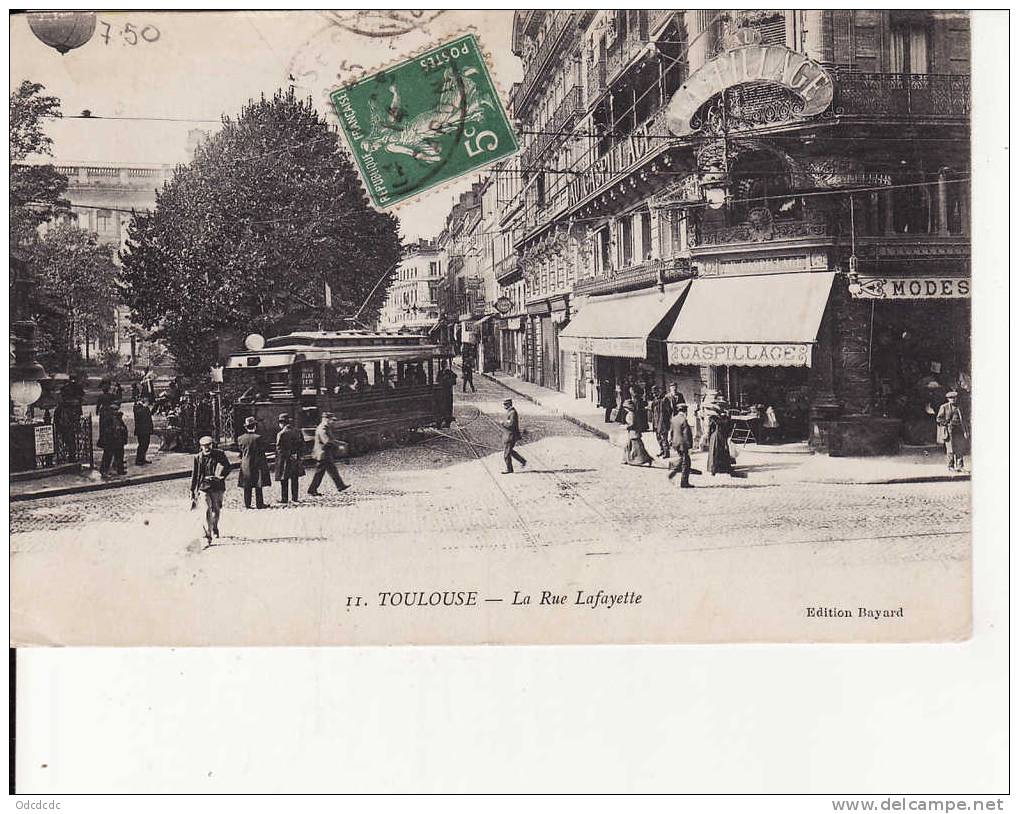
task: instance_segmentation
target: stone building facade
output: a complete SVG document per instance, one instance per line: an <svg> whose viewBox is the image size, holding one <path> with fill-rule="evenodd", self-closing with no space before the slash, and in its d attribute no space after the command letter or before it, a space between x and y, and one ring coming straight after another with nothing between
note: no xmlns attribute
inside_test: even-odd
<svg viewBox="0 0 1019 814"><path fill-rule="evenodd" d="M444 279L446 260L435 241L420 240L405 247L379 318L379 329L387 331L429 331L436 326L440 315L440 304L439 299L440 285Z"/></svg>
<svg viewBox="0 0 1019 814"><path fill-rule="evenodd" d="M160 164L121 164L98 162L61 162L57 160L55 168L68 177L67 199L70 203L69 213L62 218L95 233L100 241L118 251L125 246L132 212L149 212L155 207L156 192L172 174L173 166ZM144 333L131 324L128 307L118 304L114 308L114 318L109 333L96 337L82 338L78 349L83 357L94 358L99 351L116 349L124 361L140 367L149 364L153 343L144 338ZM160 357L166 354L160 349Z"/></svg>
<svg viewBox="0 0 1019 814"><path fill-rule="evenodd" d="M947 387L969 389L969 26L963 12L871 11L639 11L519 11L515 16L513 45L524 61L524 80L513 90L512 107L525 143L521 152L522 224L514 239L524 281L529 327L525 378L594 401L602 388L677 380L687 399L724 397L737 409L774 406L786 434L838 452L893 447L900 440L921 444L934 434L927 409Z"/></svg>

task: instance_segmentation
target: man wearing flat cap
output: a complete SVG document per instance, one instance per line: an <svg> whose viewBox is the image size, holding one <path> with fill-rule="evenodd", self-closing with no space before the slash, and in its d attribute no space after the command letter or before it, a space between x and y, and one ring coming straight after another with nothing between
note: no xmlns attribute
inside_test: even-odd
<svg viewBox="0 0 1019 814"><path fill-rule="evenodd" d="M335 464L338 443L332 432L331 422L336 417L330 412L323 412L315 434L313 457L317 463L307 494L315 497L324 475L328 474L333 481L338 492L342 492L350 487L341 479Z"/></svg>
<svg viewBox="0 0 1019 814"><path fill-rule="evenodd" d="M207 435L199 438L199 451L194 457L190 490L193 509L201 492L205 495L206 513L204 533L207 543L211 544L213 535L218 538L220 534L218 525L222 509L225 490L225 479L231 468L224 451L213 448L213 438Z"/></svg>
<svg viewBox="0 0 1019 814"><path fill-rule="evenodd" d="M513 460L515 459L523 466L527 465L526 459L515 451L514 447L521 437L518 414L513 405L512 399L506 398L503 403L506 412L500 424L504 449L504 467L503 474L513 473Z"/></svg>
<svg viewBox="0 0 1019 814"><path fill-rule="evenodd" d="M244 504L246 509L251 509L253 492L257 509L265 508L263 488L270 485L272 480L265 449L265 443L261 435L257 431L257 422L255 416L248 416L244 422L245 432L236 438L240 454L240 461L238 479L238 487L243 489Z"/></svg>
<svg viewBox="0 0 1019 814"><path fill-rule="evenodd" d="M965 420L958 403L958 392L954 390L946 393L946 403L941 405L936 417L937 428L937 441L945 445L948 467L951 471L958 472L964 471L964 457L969 454L969 435Z"/></svg>
<svg viewBox="0 0 1019 814"><path fill-rule="evenodd" d="M276 438L275 478L280 484L280 501L284 504L288 503L288 488L294 502L298 502L299 492L299 478L304 475L302 460L304 442L301 434L292 427L292 417L287 413L281 413L278 417L279 431Z"/></svg>

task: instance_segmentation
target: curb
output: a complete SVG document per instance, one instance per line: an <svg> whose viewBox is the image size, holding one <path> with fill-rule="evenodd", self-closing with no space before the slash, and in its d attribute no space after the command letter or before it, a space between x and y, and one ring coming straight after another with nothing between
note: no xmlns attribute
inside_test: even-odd
<svg viewBox="0 0 1019 814"><path fill-rule="evenodd" d="M123 480L107 481L55 488L9 495L10 502L24 501L65 496L74 494L101 491L170 480L191 477L191 470L189 470L148 475Z"/></svg>
<svg viewBox="0 0 1019 814"><path fill-rule="evenodd" d="M891 485L971 481L971 475L968 473L957 475L908 476L871 480L823 479L804 481L794 481L790 483L802 483L832 485ZM552 413L598 437L607 441L611 440L609 434L580 419L553 407L546 407L541 401L526 393L519 391L503 381L487 373L480 373L482 377L531 402L548 410ZM759 484L779 486L783 484Z"/></svg>

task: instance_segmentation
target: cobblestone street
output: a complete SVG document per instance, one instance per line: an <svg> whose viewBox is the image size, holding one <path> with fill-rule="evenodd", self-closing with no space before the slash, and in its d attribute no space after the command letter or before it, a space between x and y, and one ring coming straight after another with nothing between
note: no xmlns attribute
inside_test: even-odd
<svg viewBox="0 0 1019 814"><path fill-rule="evenodd" d="M497 420L506 390L478 377L478 394L457 394L457 420L449 430L421 433L410 446L374 452L341 465L342 474L354 487L338 496L327 482L322 495L283 507L272 494L267 511L245 511L232 477L221 523L223 537L207 549L200 534L203 511L188 511L187 481L171 481L12 505L13 608L29 607L28 596L59 584L57 601L30 603L50 615L15 619L15 636L80 644L99 634L104 643L295 643L383 641L380 624L399 642L401 626L411 620L416 641L557 639L554 625L535 633L532 609L510 612L513 591L599 587L640 591L660 601L646 636L699 640L730 639L735 625L738 639L855 638L858 622L803 626L804 605L900 607L914 601L912 620L930 630L932 614L942 620L946 635L965 635L968 624L970 484L860 485L755 485L752 465L746 479L694 477L697 489L681 492L658 460L653 470L623 466L619 449L529 402L516 400L526 435L519 447L529 466L503 476ZM470 619L457 616L458 633L437 610L410 617L407 609L363 625L371 611L350 611L347 597L373 598L379 590L429 590L435 588L478 590L491 601ZM902 628L872 625L866 636L908 638L909 613ZM591 628L590 640L613 640L612 617ZM632 639L632 619L617 632Z"/></svg>

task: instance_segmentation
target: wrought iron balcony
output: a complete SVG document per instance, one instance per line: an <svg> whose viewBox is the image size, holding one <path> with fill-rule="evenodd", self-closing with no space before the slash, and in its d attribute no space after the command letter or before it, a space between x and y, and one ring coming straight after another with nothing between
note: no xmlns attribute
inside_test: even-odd
<svg viewBox="0 0 1019 814"><path fill-rule="evenodd" d="M689 259L684 257L674 257L662 259L645 261L622 269L610 270L599 275L578 280L573 287L573 294L578 295L586 295L601 294L639 289L658 284L666 284L693 277L693 272Z"/></svg>
<svg viewBox="0 0 1019 814"><path fill-rule="evenodd" d="M519 257L515 254L511 254L495 264L494 272L496 280L500 285L504 285L514 280L522 273L519 264Z"/></svg>
<svg viewBox="0 0 1019 814"><path fill-rule="evenodd" d="M652 9L647 12L648 16L648 28L649 32L654 33L666 23L673 15L677 13L675 10L665 9Z"/></svg>
<svg viewBox="0 0 1019 814"><path fill-rule="evenodd" d="M821 238L831 242L837 234L837 226L822 213L811 213L807 218L792 220L774 220L767 209L758 209L752 211L748 221L731 226L713 229L697 228L689 230L688 238L691 249L722 247L737 244L750 244L789 240L813 240Z"/></svg>
<svg viewBox="0 0 1019 814"><path fill-rule="evenodd" d="M547 32L533 53L529 55L525 67L524 76L517 88L512 100L514 116L521 117L540 80L548 77L547 65L555 55L563 53L565 49L560 42L568 31L576 32L574 12L559 10L550 12L553 16Z"/></svg>
<svg viewBox="0 0 1019 814"><path fill-rule="evenodd" d="M547 122L539 126L538 131L534 139L522 154L522 166L525 171L535 169L539 166L541 157L551 144L567 134L569 125L583 112L582 101L582 90L580 86L574 86L568 91Z"/></svg>
<svg viewBox="0 0 1019 814"><path fill-rule="evenodd" d="M670 143L669 132L665 118L664 106L650 116L646 121L627 136L617 141L606 154L596 159L578 174L569 186L569 205L574 205L599 189L611 186L621 178L629 174L633 167L649 155L660 151Z"/></svg>
<svg viewBox="0 0 1019 814"><path fill-rule="evenodd" d="M640 54L647 47L647 39L640 27L629 29L625 37L617 38L608 49L606 59L606 76L610 84L617 74Z"/></svg>
<svg viewBox="0 0 1019 814"><path fill-rule="evenodd" d="M838 71L834 78L835 94L832 109L834 115L882 119L926 119L937 120L954 119L967 120L971 111L970 77L965 75L867 73Z"/></svg>

